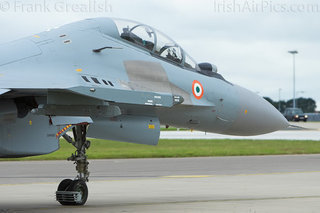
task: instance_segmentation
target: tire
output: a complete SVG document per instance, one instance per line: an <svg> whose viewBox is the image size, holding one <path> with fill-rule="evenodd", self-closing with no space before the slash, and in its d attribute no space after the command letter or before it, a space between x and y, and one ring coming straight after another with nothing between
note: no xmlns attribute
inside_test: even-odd
<svg viewBox="0 0 320 213"><path fill-rule="evenodd" d="M69 205L84 205L86 203L88 196L88 189L86 183L82 180L73 180L71 184L67 191L76 191L81 193L82 195L81 201L79 202L70 203Z"/></svg>
<svg viewBox="0 0 320 213"><path fill-rule="evenodd" d="M57 189L57 191L66 191L69 186L70 186L73 181L70 179L63 179L65 180L61 181Z"/></svg>
<svg viewBox="0 0 320 213"><path fill-rule="evenodd" d="M71 185L73 181L70 179L63 179L65 180L61 181L57 189L57 191L67 191L68 189ZM62 205L73 205L67 202L59 201L57 201Z"/></svg>

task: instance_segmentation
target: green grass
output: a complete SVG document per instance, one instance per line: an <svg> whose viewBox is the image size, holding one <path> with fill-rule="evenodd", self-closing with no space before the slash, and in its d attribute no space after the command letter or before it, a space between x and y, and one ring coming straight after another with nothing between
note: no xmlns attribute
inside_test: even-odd
<svg viewBox="0 0 320 213"><path fill-rule="evenodd" d="M91 159L122 158L147 158L182 157L216 156L234 156L257 155L268 155L291 154L311 154L320 153L320 141L298 141L276 140L160 140L160 141L158 146L151 146L125 143L102 140L95 139L91 139L91 146L87 153L90 160ZM70 156L75 151L74 147L63 140L61 140L61 149L51 154L40 156L16 159L9 159L11 160L63 160Z"/></svg>

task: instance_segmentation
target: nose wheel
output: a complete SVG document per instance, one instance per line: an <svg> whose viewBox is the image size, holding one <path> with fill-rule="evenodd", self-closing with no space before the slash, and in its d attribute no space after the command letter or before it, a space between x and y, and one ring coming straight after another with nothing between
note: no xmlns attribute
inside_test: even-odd
<svg viewBox="0 0 320 213"><path fill-rule="evenodd" d="M90 141L86 141L86 133L88 124L83 124L73 127L74 140L68 135L62 136L77 149L75 153L67 159L70 161L74 161L76 165L76 169L78 173L77 177L74 180L68 179L61 181L58 187L56 194L56 200L62 205L83 205L86 203L88 196L88 189L86 184L89 180L89 175L88 166L89 162L87 160L86 151L90 146Z"/></svg>
<svg viewBox="0 0 320 213"><path fill-rule="evenodd" d="M57 201L62 205L83 205L86 203L88 196L88 189L86 183L82 180L77 180L65 179L59 184L57 193L56 194Z"/></svg>

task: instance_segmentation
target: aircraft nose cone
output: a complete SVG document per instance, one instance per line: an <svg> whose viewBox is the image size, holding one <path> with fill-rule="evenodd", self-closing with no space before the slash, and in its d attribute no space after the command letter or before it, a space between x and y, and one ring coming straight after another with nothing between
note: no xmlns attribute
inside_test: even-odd
<svg viewBox="0 0 320 213"><path fill-rule="evenodd" d="M283 115L273 106L263 98L252 92L244 88L237 86L235 86L239 96L239 110L238 115L232 125L231 129L229 129L230 133L236 135L253 135L264 134L269 133L274 131L286 129L289 125L289 124Z"/></svg>

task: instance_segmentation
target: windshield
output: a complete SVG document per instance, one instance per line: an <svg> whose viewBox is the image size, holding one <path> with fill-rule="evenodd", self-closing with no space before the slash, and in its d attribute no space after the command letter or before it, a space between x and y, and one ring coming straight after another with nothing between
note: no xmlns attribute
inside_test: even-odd
<svg viewBox="0 0 320 213"><path fill-rule="evenodd" d="M157 55L170 61L177 62L175 63L181 64L183 59L183 57L181 49L175 42L168 37L163 34L159 32L156 33L157 38L157 42L155 52L153 52Z"/></svg>
<svg viewBox="0 0 320 213"><path fill-rule="evenodd" d="M300 109L294 109L293 112L293 114L303 114L302 110Z"/></svg>
<svg viewBox="0 0 320 213"><path fill-rule="evenodd" d="M297 108L298 109L288 109L287 112L289 114L303 114L303 111L301 109Z"/></svg>
<svg viewBox="0 0 320 213"><path fill-rule="evenodd" d="M152 29L150 27L132 22L128 21L120 20L115 21L115 22L117 26L121 39L122 38L137 45L147 49L151 51L154 49L155 39L154 33Z"/></svg>
<svg viewBox="0 0 320 213"><path fill-rule="evenodd" d="M197 64L189 55L184 52L180 46L167 36L164 34L146 25L126 20L114 20L119 32L119 36L123 39L149 51L154 55L159 57L165 60L184 67L188 69L192 69L197 70Z"/></svg>

